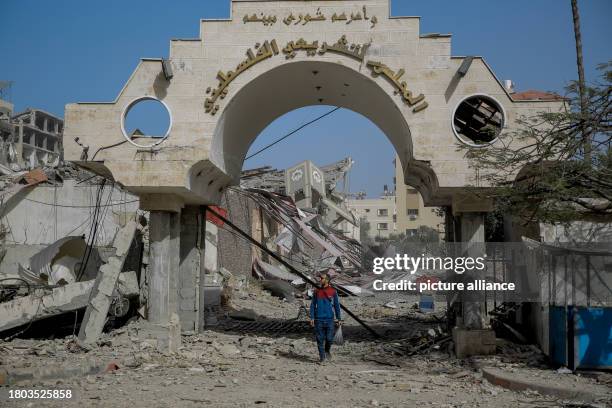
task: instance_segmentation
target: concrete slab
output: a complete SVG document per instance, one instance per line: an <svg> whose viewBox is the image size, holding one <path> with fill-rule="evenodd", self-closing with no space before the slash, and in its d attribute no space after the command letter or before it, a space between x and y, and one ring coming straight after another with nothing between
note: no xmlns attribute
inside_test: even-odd
<svg viewBox="0 0 612 408"><path fill-rule="evenodd" d="M70 284L53 289L39 290L30 295L22 297L0 304L0 332L27 324L31 321L36 321L86 307L90 297L91 291L94 286L94 280ZM128 297L139 295L138 288L129 283L136 279L134 270L120 275L118 291L122 295Z"/></svg>
<svg viewBox="0 0 612 408"><path fill-rule="evenodd" d="M114 246L116 250L114 255L110 257L107 263L101 267L91 291L91 295L79 332L77 341L81 345L91 344L97 341L103 329L116 285L136 230L137 224L133 219L127 223L118 233L114 241Z"/></svg>
<svg viewBox="0 0 612 408"><path fill-rule="evenodd" d="M492 384L514 391L533 390L545 395L549 395L564 399L588 402L592 402L611 397L601 390L594 388L588 388L583 384L579 384L559 386L550 381L546 381L543 379L532 378L520 374L508 372L497 368L490 367L482 368L484 378Z"/></svg>
<svg viewBox="0 0 612 408"><path fill-rule="evenodd" d="M27 324L31 321L36 321L49 317L86 307L94 281L86 281L67 285L50 290L38 290L33 294L0 304L0 332Z"/></svg>

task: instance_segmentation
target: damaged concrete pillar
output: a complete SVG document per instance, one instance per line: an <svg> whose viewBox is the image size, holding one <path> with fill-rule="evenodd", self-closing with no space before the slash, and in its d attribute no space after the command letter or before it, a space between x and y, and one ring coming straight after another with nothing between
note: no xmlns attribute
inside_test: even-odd
<svg viewBox="0 0 612 408"><path fill-rule="evenodd" d="M206 273L212 273L218 271L218 227L214 224L208 221L205 224L205 243L204 248L205 252L204 265Z"/></svg>
<svg viewBox="0 0 612 408"><path fill-rule="evenodd" d="M464 246L462 252L466 255L474 258L483 256L485 253L485 214L493 210L493 204L492 200L484 197L480 197L473 194L463 193L452 197L452 212L455 217L460 217L459 226L459 234L454 234L460 238ZM483 319L484 303L479 299L466 299L464 292L462 302L462 318L463 322L462 326L469 329L479 329L483 327ZM475 278L466 274L462 276L466 281Z"/></svg>
<svg viewBox="0 0 612 408"><path fill-rule="evenodd" d="M204 298L206 282L205 276L218 270L217 261L217 226L205 220L203 207L187 206L181 211L180 251L179 284L179 314L182 331L202 331L204 327L204 314L206 304Z"/></svg>
<svg viewBox="0 0 612 408"><path fill-rule="evenodd" d="M461 323L452 329L456 356L461 358L473 355L495 354L495 333L490 329L485 329L484 299L475 294L463 292L460 296L461 300ZM454 235L462 244L462 256L477 258L485 255L485 214L493 210L493 204L491 200L471 195L465 195L453 196L452 215L460 220L454 224L457 230ZM465 282L479 278L466 273L460 276Z"/></svg>
<svg viewBox="0 0 612 408"><path fill-rule="evenodd" d="M150 268L149 291L149 303L147 309L148 320L153 323L165 323L169 321L171 314L177 312L178 298L178 283L180 240L180 214L167 211L150 211Z"/></svg>
<svg viewBox="0 0 612 408"><path fill-rule="evenodd" d="M203 255L203 236L204 232L202 212L200 207L192 206L186 206L181 213L180 247L179 286L179 297L178 312L180 319L182 331L192 332L198 332L199 316L199 293L200 272Z"/></svg>
<svg viewBox="0 0 612 408"><path fill-rule="evenodd" d="M220 304L218 303L220 290L218 286L214 285L210 286L213 280L211 275L218 271L218 228L214 223L204 220L204 260L200 272L200 286L199 291L200 295L199 302L199 332L203 331L207 324L212 325L216 324L216 308Z"/></svg>
<svg viewBox="0 0 612 408"><path fill-rule="evenodd" d="M178 313L179 293L178 286L180 262L180 215L182 207L182 201L175 195L141 195L141 208L150 210L149 229L150 255L148 286L149 291L147 309L147 318L150 324L149 330L141 333L144 337L148 334L156 341L158 350L165 352L176 352L180 344L180 321Z"/></svg>
<svg viewBox="0 0 612 408"><path fill-rule="evenodd" d="M477 212L475 213L465 213L461 214L461 242L465 244L467 256L475 258L483 256L485 237L484 213ZM483 306L482 302L477 301L470 299L463 300L462 315L464 327L470 329L481 329L483 326Z"/></svg>
<svg viewBox="0 0 612 408"><path fill-rule="evenodd" d="M138 225L135 220L130 220L117 234L114 240L113 245L115 252L101 268L96 278L84 317L79 331L78 338L79 344L84 345L91 344L97 341L102 332L118 279L124 264Z"/></svg>

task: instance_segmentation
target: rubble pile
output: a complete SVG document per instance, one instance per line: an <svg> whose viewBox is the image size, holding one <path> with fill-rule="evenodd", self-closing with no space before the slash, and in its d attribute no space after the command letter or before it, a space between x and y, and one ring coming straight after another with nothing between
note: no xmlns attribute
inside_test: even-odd
<svg viewBox="0 0 612 408"><path fill-rule="evenodd" d="M441 350L429 354L400 357L386 350L382 342L352 338L349 329L345 344L333 349L334 361L324 367L316 364L316 346L312 334L278 335L229 333L215 330L207 330L200 334L183 336L183 345L176 354L160 354L146 336L147 326L143 321L132 321L126 326L102 335L96 346L88 349L74 348L74 339L38 340L17 339L1 344L2 360L0 371L20 374L16 387L50 386L68 388L78 393L81 403L93 406L105 406L112 400L115 407L145 407L152 403L167 406L191 403L218 406L252 405L259 401L270 406L308 406L313 400L339 406L396 406L406 403L436 407L479 406L517 407L517 400L524 406L564 406L604 407L611 397L608 386L598 378L558 374L553 370L539 370L540 376L551 376L557 384L567 387L579 387L594 393L598 399L586 402L569 401L532 391L514 392L491 384L483 376L481 366L503 367L505 363L491 359L458 360ZM511 368L514 375L521 377L536 375L531 368L518 363ZM33 372L51 373L55 376L26 377ZM310 401L300 405L299 401Z"/></svg>

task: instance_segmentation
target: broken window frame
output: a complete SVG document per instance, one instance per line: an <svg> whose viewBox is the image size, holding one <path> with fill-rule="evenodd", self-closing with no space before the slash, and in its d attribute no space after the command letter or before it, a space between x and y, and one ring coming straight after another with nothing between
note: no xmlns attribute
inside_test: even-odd
<svg viewBox="0 0 612 408"><path fill-rule="evenodd" d="M479 148L488 146L494 143L498 140L505 127L507 115L503 106L497 99L487 94L478 93L466 96L457 103L452 113L451 120L451 126L456 138L462 143L469 146ZM463 105L468 103L471 99L481 98L481 102L476 105L471 106L475 113L485 117L484 111L489 113L487 118L471 116L472 121L479 120L483 125L477 129L478 131L489 125L499 128L490 140L482 140L474 139L457 128L456 121L456 117L459 111L461 111ZM497 111L493 111L482 105L485 101L489 106L493 106ZM493 120L498 113L500 117L498 122Z"/></svg>

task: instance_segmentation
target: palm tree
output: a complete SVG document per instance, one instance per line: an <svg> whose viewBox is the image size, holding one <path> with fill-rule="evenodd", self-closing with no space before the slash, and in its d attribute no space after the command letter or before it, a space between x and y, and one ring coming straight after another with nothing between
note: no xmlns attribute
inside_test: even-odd
<svg viewBox="0 0 612 408"><path fill-rule="evenodd" d="M581 112L583 119L582 132L584 140L584 158L587 163L591 163L591 139L588 133L588 127L585 122L587 117L586 111L587 107L587 103L585 87L585 82L583 58L581 33L580 26L580 18L577 0L571 0L576 50L578 74L578 85L580 101Z"/></svg>

